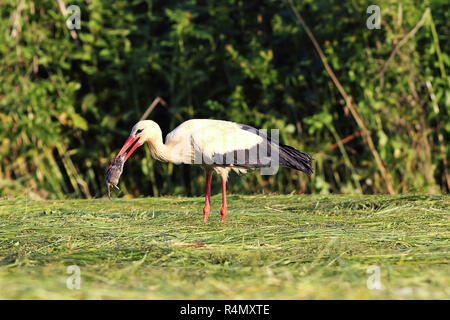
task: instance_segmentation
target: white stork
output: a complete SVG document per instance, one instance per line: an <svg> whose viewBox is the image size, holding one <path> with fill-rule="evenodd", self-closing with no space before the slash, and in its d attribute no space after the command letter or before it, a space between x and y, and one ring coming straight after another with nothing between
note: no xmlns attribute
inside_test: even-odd
<svg viewBox="0 0 450 320"><path fill-rule="evenodd" d="M226 190L226 183L230 170L240 173L245 173L246 169L261 168L274 165L291 168L302 171L310 175L313 171L311 167L312 157L292 147L276 143L261 131L249 126L228 121L201 119L193 119L184 122L166 136L165 144L163 143L162 132L158 124L150 120L139 121L132 129L129 137L119 152L116 158L126 153L125 162L137 148L147 142L153 158L160 161L178 164L195 164L200 165L206 170L206 192L203 220L206 224L210 210L211 171L215 171L222 178L222 207L220 212L223 222L227 213Z"/></svg>

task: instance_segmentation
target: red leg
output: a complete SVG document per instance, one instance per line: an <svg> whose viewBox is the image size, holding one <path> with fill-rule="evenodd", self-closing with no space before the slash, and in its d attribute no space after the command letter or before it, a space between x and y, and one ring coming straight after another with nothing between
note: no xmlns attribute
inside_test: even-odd
<svg viewBox="0 0 450 320"><path fill-rule="evenodd" d="M206 223L210 212L211 202L210 198L211 184L211 173L207 172L209 173L206 173L206 184L205 201L205 205L203 211L204 215L203 222Z"/></svg>
<svg viewBox="0 0 450 320"><path fill-rule="evenodd" d="M222 179L222 201L223 199L222 207L220 212L222 217L222 221L225 221L226 216L227 212L227 208L226 193L226 180L224 179Z"/></svg>

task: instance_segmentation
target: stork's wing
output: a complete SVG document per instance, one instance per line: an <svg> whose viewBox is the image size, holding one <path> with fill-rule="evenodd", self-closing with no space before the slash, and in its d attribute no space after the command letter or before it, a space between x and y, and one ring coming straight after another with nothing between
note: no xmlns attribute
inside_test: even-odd
<svg viewBox="0 0 450 320"><path fill-rule="evenodd" d="M166 136L166 144L172 151L171 161L177 163L232 166L248 168L254 167L279 166L291 168L302 171L308 174L313 174L311 165L312 157L292 147L284 145L269 137L262 131L246 125L221 120L193 119L183 123Z"/></svg>
<svg viewBox="0 0 450 320"><path fill-rule="evenodd" d="M248 167L260 167L270 165L270 153L271 143L263 133L253 128L235 123L222 121L201 128L191 135L191 144L193 147L194 163L198 164L217 165Z"/></svg>

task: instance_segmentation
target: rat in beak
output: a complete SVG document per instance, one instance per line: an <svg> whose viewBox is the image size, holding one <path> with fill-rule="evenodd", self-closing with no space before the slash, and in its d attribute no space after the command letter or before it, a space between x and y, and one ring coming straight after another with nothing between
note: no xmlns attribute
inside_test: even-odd
<svg viewBox="0 0 450 320"><path fill-rule="evenodd" d="M108 197L111 201L110 191L110 187L112 186L118 189L119 189L117 185L119 181L119 179L123 171L123 167L125 162L127 153L124 153L119 156L115 158L113 162L105 174L105 178L108 189Z"/></svg>
<svg viewBox="0 0 450 320"><path fill-rule="evenodd" d="M105 178L108 188L108 196L110 199L110 187L112 186L118 189L117 185L120 177L123 171L123 167L125 163L135 150L139 147L143 145L145 141L149 140L149 135L154 131L156 124L152 121L148 120L144 120L139 122L133 127L129 137L109 167L105 174Z"/></svg>

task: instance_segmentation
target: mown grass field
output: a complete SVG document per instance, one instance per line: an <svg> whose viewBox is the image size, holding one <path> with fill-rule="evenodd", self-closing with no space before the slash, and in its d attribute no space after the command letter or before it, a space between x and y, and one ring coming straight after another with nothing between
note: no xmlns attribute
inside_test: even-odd
<svg viewBox="0 0 450 320"><path fill-rule="evenodd" d="M229 214L225 223L219 222L220 196L213 196L211 214L207 226L202 223L203 198L164 197L143 199L35 201L24 199L0 200L0 299L298 299L450 299L449 239L450 197L417 195L381 196L268 196L229 196ZM81 290L71 290L66 287L68 265L78 265L81 271ZM372 265L379 266L383 290L369 290L366 283L368 278L367 268Z"/></svg>

